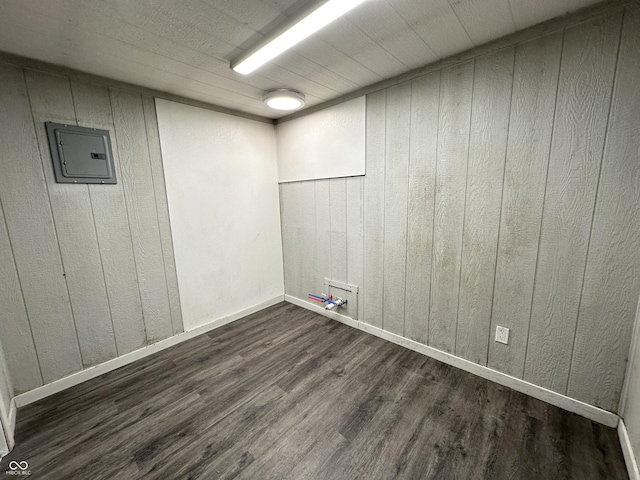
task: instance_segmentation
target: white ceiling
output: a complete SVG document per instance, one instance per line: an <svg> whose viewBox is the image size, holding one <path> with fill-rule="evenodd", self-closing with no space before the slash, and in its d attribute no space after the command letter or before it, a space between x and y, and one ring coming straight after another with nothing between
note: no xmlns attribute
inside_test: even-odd
<svg viewBox="0 0 640 480"><path fill-rule="evenodd" d="M229 62L276 24L284 20L307 0L0 0L0 50L246 112L272 118L283 116L266 108L261 101L261 93L268 88L286 87L298 89L306 94L308 107L397 75L535 24L594 3L599 0L368 0L351 12L250 75L244 76L230 70Z"/></svg>

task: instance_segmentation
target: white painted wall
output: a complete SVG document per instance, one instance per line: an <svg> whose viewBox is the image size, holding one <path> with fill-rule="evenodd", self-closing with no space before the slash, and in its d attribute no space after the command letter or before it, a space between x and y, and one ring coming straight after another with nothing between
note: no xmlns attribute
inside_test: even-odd
<svg viewBox="0 0 640 480"><path fill-rule="evenodd" d="M365 175L365 124L366 102L365 97L360 97L353 100L280 124L276 128L277 136L279 181L284 182Z"/></svg>
<svg viewBox="0 0 640 480"><path fill-rule="evenodd" d="M625 385L621 407L622 417L628 433L632 452L635 458L636 464L640 464L640 302L636 317L632 342L630 353Z"/></svg>
<svg viewBox="0 0 640 480"><path fill-rule="evenodd" d="M284 294L282 253L277 178L276 137L271 125L158 99L156 103L179 287L185 331Z"/></svg>

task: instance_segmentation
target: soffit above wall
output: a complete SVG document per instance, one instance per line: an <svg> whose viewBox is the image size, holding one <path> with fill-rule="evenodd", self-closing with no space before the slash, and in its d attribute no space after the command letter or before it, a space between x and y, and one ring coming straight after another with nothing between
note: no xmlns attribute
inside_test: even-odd
<svg viewBox="0 0 640 480"><path fill-rule="evenodd" d="M295 88L307 94L307 108L333 99L549 19L597 2L588 0L370 0L248 77L230 71L229 62L274 26L296 12L306 0L185 0L178 2L161 2L149 0L3 0L0 4L0 51L23 56L269 118L277 118L286 115L266 108L260 99L264 90L281 87Z"/></svg>

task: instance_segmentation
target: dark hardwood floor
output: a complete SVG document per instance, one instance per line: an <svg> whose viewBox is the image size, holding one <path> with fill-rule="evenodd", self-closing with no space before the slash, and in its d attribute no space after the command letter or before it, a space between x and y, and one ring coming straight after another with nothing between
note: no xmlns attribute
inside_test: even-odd
<svg viewBox="0 0 640 480"><path fill-rule="evenodd" d="M129 479L134 478L289 479L628 479L616 431L310 312L289 304L283 303L21 409L18 414L17 447L0 465L0 474L4 476L10 461L27 461L34 479Z"/></svg>

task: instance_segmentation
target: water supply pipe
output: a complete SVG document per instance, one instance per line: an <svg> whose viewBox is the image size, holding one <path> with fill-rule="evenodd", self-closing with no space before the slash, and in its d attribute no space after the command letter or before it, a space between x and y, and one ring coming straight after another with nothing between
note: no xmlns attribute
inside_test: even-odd
<svg viewBox="0 0 640 480"><path fill-rule="evenodd" d="M336 301L332 301L327 305L325 307L326 310L330 310L340 306L348 304L346 299L342 299L338 297Z"/></svg>
<svg viewBox="0 0 640 480"><path fill-rule="evenodd" d="M320 295L309 293L308 296L309 299L323 303L328 303L325 307L326 310L330 310L340 306L347 305L348 301L339 297L334 301L332 296L328 296L323 293Z"/></svg>

